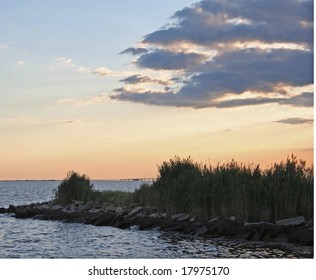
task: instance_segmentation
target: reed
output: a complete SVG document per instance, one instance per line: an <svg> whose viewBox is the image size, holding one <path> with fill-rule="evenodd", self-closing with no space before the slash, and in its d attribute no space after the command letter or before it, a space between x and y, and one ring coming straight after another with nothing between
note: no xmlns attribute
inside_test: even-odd
<svg viewBox="0 0 316 280"><path fill-rule="evenodd" d="M151 186L144 185L134 192L134 201L144 205L154 205L158 206L169 215L178 212L187 212L202 220L206 220L218 216L228 217L235 216L240 220L247 221L265 221L274 222L280 219L301 215L308 219L313 219L313 167L307 168L305 162L292 155L285 161L264 170L260 169L259 165L250 165L240 164L234 161L224 164L218 164L213 167L195 163L191 158L183 159L176 157L158 167L159 175L157 179Z"/></svg>

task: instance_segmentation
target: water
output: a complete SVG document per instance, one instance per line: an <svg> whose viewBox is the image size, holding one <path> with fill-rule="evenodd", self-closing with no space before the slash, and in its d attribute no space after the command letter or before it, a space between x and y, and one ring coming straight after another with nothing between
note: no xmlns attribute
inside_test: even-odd
<svg viewBox="0 0 316 280"><path fill-rule="evenodd" d="M135 228L124 230L111 227L98 227L91 225L27 219L15 219L12 214L0 214L0 258L21 258L25 259L34 258L142 258L307 258L311 257L312 248L285 245L276 247L272 244L256 242L247 242L218 239L209 240L201 238L194 238L173 233L165 233L153 230L149 231L139 231ZM53 198L53 193L60 181L0 181L0 207L7 207L11 204L18 205L47 201ZM143 181L122 181L118 182L108 181L93 181L96 190L113 190L134 191Z"/></svg>

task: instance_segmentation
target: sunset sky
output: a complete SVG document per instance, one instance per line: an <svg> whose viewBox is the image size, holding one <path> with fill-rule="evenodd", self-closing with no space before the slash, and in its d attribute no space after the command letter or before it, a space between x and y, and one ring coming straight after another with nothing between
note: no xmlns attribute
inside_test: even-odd
<svg viewBox="0 0 316 280"><path fill-rule="evenodd" d="M61 1L11 0L0 3L0 179L62 179L70 169L87 174L91 179L157 177L157 165L177 155L183 158L190 156L196 161L215 164L232 160L247 163L260 163L262 167L283 160L292 153L312 164L313 158L313 1L303 0L205 0L200 2L185 0L153 1L143 0L93 1L73 0Z"/></svg>

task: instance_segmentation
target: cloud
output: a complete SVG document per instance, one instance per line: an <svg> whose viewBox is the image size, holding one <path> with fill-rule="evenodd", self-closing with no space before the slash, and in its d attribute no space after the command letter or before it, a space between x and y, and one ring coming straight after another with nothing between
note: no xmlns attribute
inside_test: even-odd
<svg viewBox="0 0 316 280"><path fill-rule="evenodd" d="M4 50L8 48L8 44L4 43L1 43L0 46L0 50Z"/></svg>
<svg viewBox="0 0 316 280"><path fill-rule="evenodd" d="M58 103L61 105L65 105L65 104L74 106L78 107L82 107L95 104L103 103L107 101L109 99L107 95L106 94L102 94L100 95L88 98L80 99L72 99L68 98L59 100Z"/></svg>
<svg viewBox="0 0 316 280"><path fill-rule="evenodd" d="M246 0L234 1L236 2L217 0L206 0L176 12L173 17L178 22L171 27L159 30L145 36L144 43L162 45L172 44L176 41L192 42L196 44L207 45L215 45L219 43L228 43L236 41L251 41L255 39L265 42L291 42L313 44L313 29L310 24L313 22L313 1L287 0L268 0L262 1L258 0L252 1Z"/></svg>
<svg viewBox="0 0 316 280"><path fill-rule="evenodd" d="M207 56L195 53L173 52L159 49L155 49L155 50L147 53L140 56L137 61L137 65L141 67L154 69L157 70L165 69L168 70L172 69L173 70L184 69L196 66L207 59Z"/></svg>
<svg viewBox="0 0 316 280"><path fill-rule="evenodd" d="M145 92L130 91L123 86L120 93L117 89L112 99L156 105L199 108L212 107L223 108L274 103L281 105L308 107L313 106L313 97L311 93L301 92L294 96L287 91L285 87L301 87L313 84L313 0L268 0L264 1L256 0L225 1L221 0L204 0L178 11L173 16L175 22L145 36L139 47L127 49L121 53L132 53L134 64L141 69L149 69L158 73L166 70L175 72L170 82L174 84L174 88L159 92L149 89ZM143 74L139 73L119 80L126 84L140 83L145 81ZM253 92L253 98L239 98L246 92ZM236 97L229 100L224 100L228 94ZM152 80L157 79L152 74ZM263 95L258 98L257 93Z"/></svg>
<svg viewBox="0 0 316 280"><path fill-rule="evenodd" d="M269 97L265 98L251 98L233 99L220 101L206 98L205 97L192 99L191 95L182 95L176 94L170 91L166 92L149 91L140 93L128 91L124 88L116 89L117 93L110 96L111 99L117 100L134 102L149 105L167 106L184 107L189 107L197 109L206 108L229 108L270 104L286 105L294 107L313 107L313 93L305 93L288 98L273 98Z"/></svg>
<svg viewBox="0 0 316 280"><path fill-rule="evenodd" d="M81 123L83 121L77 120L43 120L31 118L2 118L4 119L0 119L0 123L6 124L11 126L16 125L14 126L33 127L42 127L64 125L73 125Z"/></svg>
<svg viewBox="0 0 316 280"><path fill-rule="evenodd" d="M127 54L129 53L133 55L139 55L145 53L146 53L149 51L145 48L135 48L132 47L128 48L118 54Z"/></svg>
<svg viewBox="0 0 316 280"><path fill-rule="evenodd" d="M15 65L17 68L21 68L26 62L22 60L20 60L16 62Z"/></svg>
<svg viewBox="0 0 316 280"><path fill-rule="evenodd" d="M293 125L308 124L313 124L314 120L313 119L299 118L288 118L286 119L282 119L275 122L280 123Z"/></svg>
<svg viewBox="0 0 316 280"><path fill-rule="evenodd" d="M112 74L113 72L110 70L104 67L100 67L95 69L92 71L92 73L97 75L100 76L108 76Z"/></svg>
<svg viewBox="0 0 316 280"><path fill-rule="evenodd" d="M113 71L105 67L99 67L97 68L81 66L75 64L71 58L64 57L60 57L54 60L56 61L54 62L60 65L65 66L78 72L96 75L102 77L122 77L127 75L131 75L131 72L123 71Z"/></svg>
<svg viewBox="0 0 316 280"><path fill-rule="evenodd" d="M159 79L155 79L147 75L137 74L136 74L120 80L118 81L123 82L126 84L131 84L148 83L154 83L167 86L167 85L171 83L170 81L166 80Z"/></svg>

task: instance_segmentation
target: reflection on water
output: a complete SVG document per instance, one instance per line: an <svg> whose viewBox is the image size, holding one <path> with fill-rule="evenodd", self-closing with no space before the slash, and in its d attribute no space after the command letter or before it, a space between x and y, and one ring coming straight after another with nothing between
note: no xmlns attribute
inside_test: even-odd
<svg viewBox="0 0 316 280"><path fill-rule="evenodd" d="M222 238L208 239L189 237L171 233L161 233L160 238L164 240L167 244L170 243L170 250L182 248L183 254L189 254L192 259L195 255L201 258L311 258L313 255L313 248L309 247L305 247L287 244L282 244L259 242L251 242L240 240L231 240Z"/></svg>

